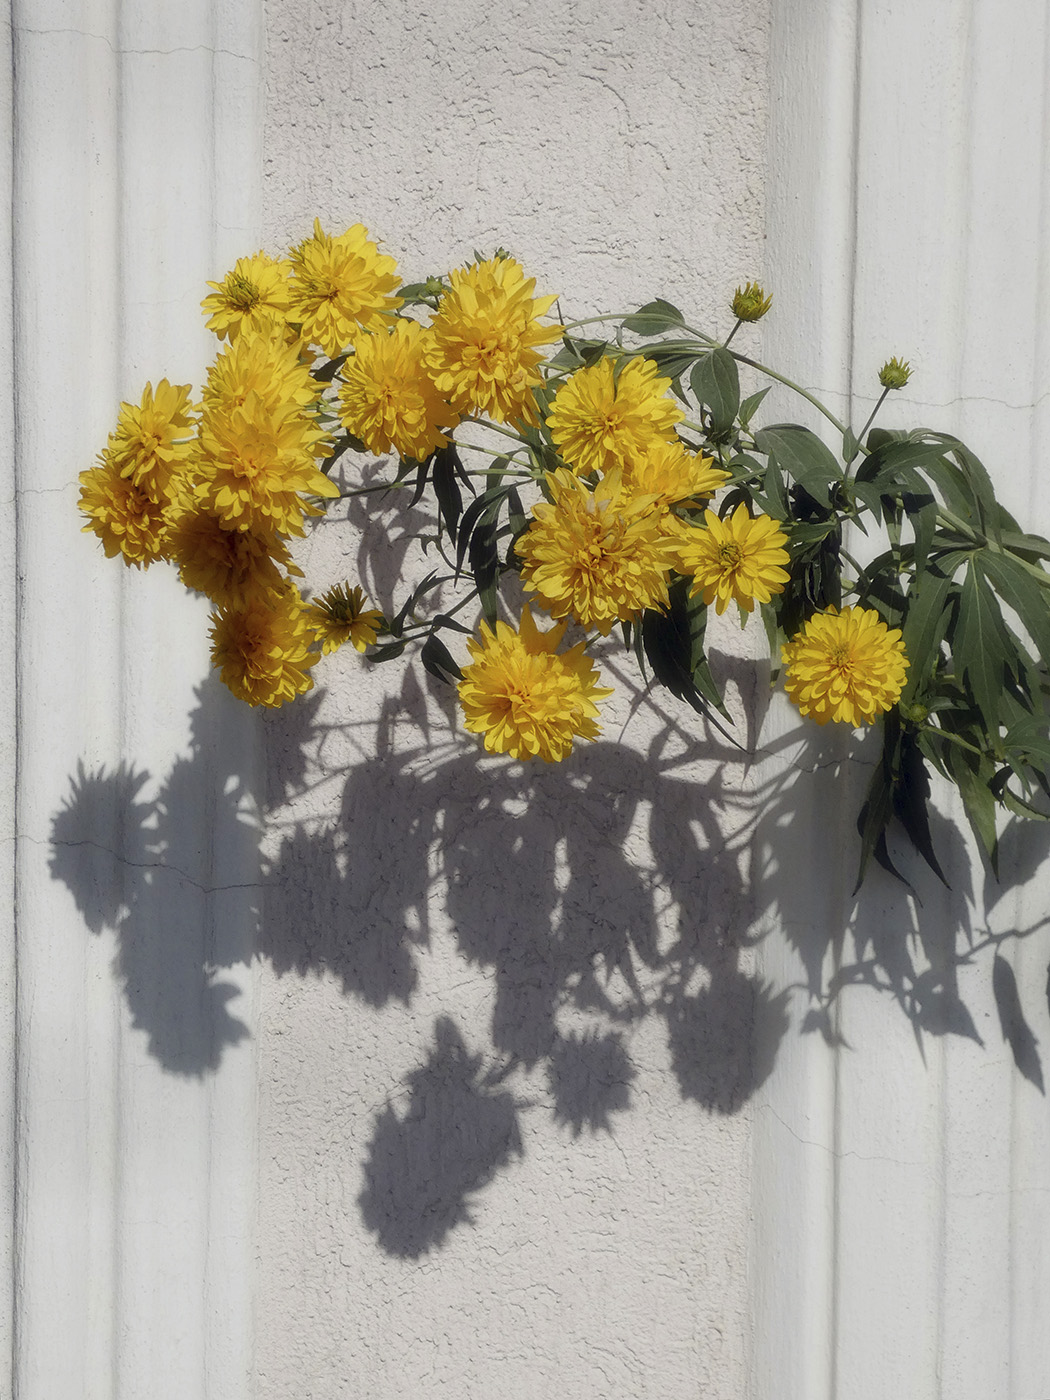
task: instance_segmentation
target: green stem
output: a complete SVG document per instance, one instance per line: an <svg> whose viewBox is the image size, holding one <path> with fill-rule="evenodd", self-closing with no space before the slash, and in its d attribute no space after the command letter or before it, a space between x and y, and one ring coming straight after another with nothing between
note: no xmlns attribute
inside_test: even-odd
<svg viewBox="0 0 1050 1400"><path fill-rule="evenodd" d="M743 323L742 319L738 318L734 326L723 344L723 348L727 348L737 332Z"/></svg>
<svg viewBox="0 0 1050 1400"><path fill-rule="evenodd" d="M882 393L867 420L858 437L858 445L864 440L878 412L890 391L888 388L884 388Z"/></svg>
<svg viewBox="0 0 1050 1400"><path fill-rule="evenodd" d="M800 385L750 357L731 351L732 356L739 362L743 363L791 389L810 403L844 436L847 430L846 426L812 394ZM867 452L862 445L861 451Z"/></svg>

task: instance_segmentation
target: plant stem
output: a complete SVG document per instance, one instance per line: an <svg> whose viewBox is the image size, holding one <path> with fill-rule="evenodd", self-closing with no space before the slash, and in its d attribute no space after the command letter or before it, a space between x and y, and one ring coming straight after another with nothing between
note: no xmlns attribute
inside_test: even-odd
<svg viewBox="0 0 1050 1400"><path fill-rule="evenodd" d="M730 351L738 362L743 363L791 389L809 402L844 436L847 430L846 426L812 394L798 384L761 363L738 352ZM861 451L866 452L865 448L861 445Z"/></svg>
<svg viewBox="0 0 1050 1400"><path fill-rule="evenodd" d="M884 388L882 393L867 420L858 437L858 445L862 443L878 412L890 391L888 388Z"/></svg>

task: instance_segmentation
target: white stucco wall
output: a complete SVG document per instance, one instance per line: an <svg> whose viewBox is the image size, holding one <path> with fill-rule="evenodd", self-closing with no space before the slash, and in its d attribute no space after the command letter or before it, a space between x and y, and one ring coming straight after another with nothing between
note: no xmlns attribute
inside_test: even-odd
<svg viewBox="0 0 1050 1400"><path fill-rule="evenodd" d="M552 771L485 758L416 662L372 671L343 655L319 673L323 697L267 723L270 771L279 784L270 818L260 1015L259 1386L269 1396L539 1395L741 1397L746 1383L751 1011L762 996L749 968L746 852L726 845L737 823L743 769L728 745L707 743L701 723L674 702L632 708L631 665L614 659L603 739ZM762 273L767 9L764 0L660 3L357 6L334 2L268 5L265 242L274 250L302 236L317 213L327 229L361 221L398 257L407 281L469 261L474 248L509 247L569 316L639 305L659 293L723 325L734 286ZM361 574L385 606L395 565L335 512L301 555L316 587ZM740 654L747 646L727 627L719 645ZM747 691L754 672L742 661L734 678Z"/></svg>

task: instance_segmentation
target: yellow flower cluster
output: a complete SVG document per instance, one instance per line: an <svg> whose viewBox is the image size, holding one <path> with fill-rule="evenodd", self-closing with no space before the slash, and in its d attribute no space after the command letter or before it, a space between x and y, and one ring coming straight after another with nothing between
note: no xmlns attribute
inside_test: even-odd
<svg viewBox="0 0 1050 1400"><path fill-rule="evenodd" d="M786 691L801 712L823 725L830 720L857 726L870 723L897 703L903 690L908 666L900 630L888 628L876 611L860 607L830 608L811 617L801 632L782 648L782 660L787 669Z"/></svg>
<svg viewBox="0 0 1050 1400"><path fill-rule="evenodd" d="M480 640L472 638L467 643L472 660L464 669L458 688L468 730L483 735L485 748L491 753L506 753L517 759L538 757L550 763L562 760L570 751L575 738L593 739L599 734L597 701L612 692L598 685L598 670L586 655L582 641L563 654L556 653L567 624L562 622L546 633L539 632L528 606L523 608L519 631L500 621L492 629L482 622Z"/></svg>

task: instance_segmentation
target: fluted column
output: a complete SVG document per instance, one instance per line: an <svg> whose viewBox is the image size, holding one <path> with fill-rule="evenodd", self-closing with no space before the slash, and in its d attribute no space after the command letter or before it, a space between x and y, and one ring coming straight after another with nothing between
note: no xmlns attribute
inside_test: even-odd
<svg viewBox="0 0 1050 1400"><path fill-rule="evenodd" d="M1046 828L1009 831L1002 841L1003 888L988 874L972 845L953 839L943 819L934 822L952 892L917 868L918 905L878 870L853 904L850 895L858 855L854 823L865 780L843 782L833 743L815 754L793 738L795 719L780 708L767 734L766 782L790 783L795 822L756 852L766 874L768 929L761 957L775 984L800 986L848 967L856 983L784 1047L756 1110L753 1259L755 1400L878 1400L890 1396L1023 1400L1047 1394L1050 1348L1045 1302L1050 1275L1050 1122L1044 1092L1050 1031L1046 993ZM1037 532L1050 535L1050 503L1043 460L1050 393L1047 166L1049 13L1040 1L953 0L948 4L782 0L774 6L769 197L769 275L776 298L766 353L860 425L876 400L878 366L892 354L912 361L913 382L885 408L883 423L956 430L987 464L1003 502ZM796 998L796 1027L814 1006L802 991Z"/></svg>
<svg viewBox="0 0 1050 1400"><path fill-rule="evenodd" d="M118 0L15 0L11 7L11 272L13 331L9 487L4 504L5 643L14 645L18 741L8 749L6 831L14 837L14 918L0 970L16 994L5 998L0 1060L16 1096L7 1108L3 1184L14 1198L5 1281L14 1334L12 1375L0 1390L23 1399L249 1396L254 1094L251 951L256 863L250 834L255 748L250 726L199 688L208 668L205 613L162 568L134 577L78 530L77 477L104 444L121 399L137 400L146 379L200 383L210 346L194 304L231 258L259 237L261 0L185 0L178 5L123 4Z"/></svg>

